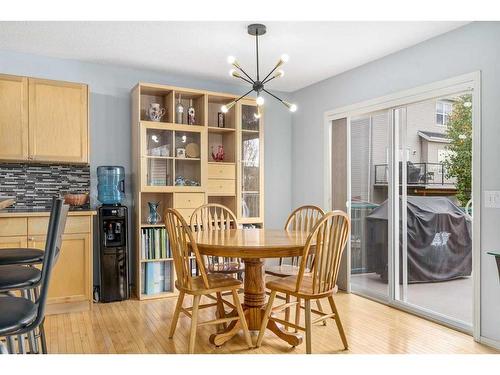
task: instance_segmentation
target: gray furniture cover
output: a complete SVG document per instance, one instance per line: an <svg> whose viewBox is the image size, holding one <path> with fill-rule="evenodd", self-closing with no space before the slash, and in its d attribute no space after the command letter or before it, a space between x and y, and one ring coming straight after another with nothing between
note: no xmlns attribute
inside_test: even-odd
<svg viewBox="0 0 500 375"><path fill-rule="evenodd" d="M445 281L471 275L472 268L472 251L471 218L449 199L445 197L435 197L407 196L407 244L408 266L408 283ZM388 202L386 201L371 212L366 218L367 235L365 244L369 262L368 268L372 272L380 274L383 280L387 280L388 268L387 256L388 252ZM400 280L402 280L402 262L400 262ZM403 242L400 234L400 244ZM400 260L402 254L400 246Z"/></svg>

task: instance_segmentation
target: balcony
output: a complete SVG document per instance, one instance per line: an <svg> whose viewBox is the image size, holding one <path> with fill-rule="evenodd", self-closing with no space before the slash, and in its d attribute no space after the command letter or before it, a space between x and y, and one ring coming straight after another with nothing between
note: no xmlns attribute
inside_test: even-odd
<svg viewBox="0 0 500 375"><path fill-rule="evenodd" d="M435 188L441 186L444 188L453 188L457 179L447 177L446 169L443 163L415 163L407 162L407 186L424 187L431 187ZM388 184L388 164L379 164L374 165L375 173L375 186L383 186ZM402 170L401 166L402 164L400 161L399 176L399 182L402 183Z"/></svg>

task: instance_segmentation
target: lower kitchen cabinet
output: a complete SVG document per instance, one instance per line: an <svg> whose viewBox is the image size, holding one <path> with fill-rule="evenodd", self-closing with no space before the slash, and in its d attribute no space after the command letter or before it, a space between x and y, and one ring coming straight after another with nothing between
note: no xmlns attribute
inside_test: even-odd
<svg viewBox="0 0 500 375"><path fill-rule="evenodd" d="M48 296L47 309L48 314L87 310L91 307L93 278L92 273L92 229L93 211L88 213L75 215L69 214L62 239L61 250L51 277ZM9 217L5 214L0 214L0 225L5 229L0 235L0 249L14 247L30 247L44 249L46 238L45 234L48 223L48 216L37 213L20 220L22 216Z"/></svg>

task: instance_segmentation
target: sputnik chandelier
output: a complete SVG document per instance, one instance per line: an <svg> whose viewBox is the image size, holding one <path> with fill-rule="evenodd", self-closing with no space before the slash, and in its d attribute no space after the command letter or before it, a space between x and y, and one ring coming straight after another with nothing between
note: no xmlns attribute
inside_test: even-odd
<svg viewBox="0 0 500 375"><path fill-rule="evenodd" d="M279 68L289 60L288 55L283 54L272 70L262 79L261 78L259 68L259 36L266 34L266 26L262 24L252 24L248 26L248 34L255 36L256 50L256 80L250 77L241 66L234 56L229 56L227 60L229 64L234 68L229 71L230 76L240 79L252 85L252 89L243 95L228 104L222 106L221 111L226 113L239 101L255 91L257 95L256 101L258 110L254 116L259 119L261 115L260 107L264 104L264 97L261 95L263 91L282 103L292 112L297 111L297 106L282 99L265 89L265 85L274 79L279 78L284 76L284 71Z"/></svg>

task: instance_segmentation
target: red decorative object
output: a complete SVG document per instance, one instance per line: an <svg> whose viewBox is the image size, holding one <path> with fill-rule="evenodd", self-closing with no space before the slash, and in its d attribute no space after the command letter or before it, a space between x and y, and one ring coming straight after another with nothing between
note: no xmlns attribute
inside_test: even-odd
<svg viewBox="0 0 500 375"><path fill-rule="evenodd" d="M213 147L212 145L212 157L214 161L218 162L222 162L224 159L224 150L223 145L219 145L217 151L218 152L214 154Z"/></svg>

